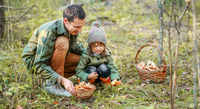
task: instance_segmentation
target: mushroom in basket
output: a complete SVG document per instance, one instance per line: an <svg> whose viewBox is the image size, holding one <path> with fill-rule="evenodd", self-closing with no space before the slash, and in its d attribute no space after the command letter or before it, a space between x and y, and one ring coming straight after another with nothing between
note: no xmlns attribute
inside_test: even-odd
<svg viewBox="0 0 200 109"><path fill-rule="evenodd" d="M142 70L147 71L154 71L159 70L159 68L153 61L149 60L148 61L146 65L144 62L139 63L139 64L136 66Z"/></svg>
<svg viewBox="0 0 200 109"><path fill-rule="evenodd" d="M77 94L77 97L81 99L85 99L91 97L94 92L95 89L96 91L96 89L95 85L88 83L87 83L83 81L81 83L78 79L79 83L78 85L75 85L75 89Z"/></svg>

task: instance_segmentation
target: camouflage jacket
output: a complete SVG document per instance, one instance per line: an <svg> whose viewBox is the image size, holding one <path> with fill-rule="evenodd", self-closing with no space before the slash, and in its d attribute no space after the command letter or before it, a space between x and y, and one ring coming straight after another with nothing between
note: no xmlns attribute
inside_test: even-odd
<svg viewBox="0 0 200 109"><path fill-rule="evenodd" d="M35 31L28 43L25 47L22 56L22 60L26 66L29 71L34 71L42 77L42 78L50 80L52 84L56 84L55 83L57 79L60 75L55 72L49 65L50 65L50 60L52 56L54 50L54 46L56 38L60 36L65 36L69 38L70 39L69 46L69 50L68 52L74 53L80 55L83 53L84 49L84 47L80 44L77 43L77 36L79 35L72 35L70 38L68 30L65 27L63 21L63 19L59 19L57 20L51 21L46 23L42 25L38 28Z"/></svg>
<svg viewBox="0 0 200 109"><path fill-rule="evenodd" d="M81 56L80 60L76 69L76 74L78 78L80 78L81 81L85 81L88 82L89 80L87 78L89 74L85 72L85 69L89 66L99 66L101 64L105 64L110 68L111 72L110 76L112 81L114 79L119 79L119 73L117 68L114 64L113 61L113 57L112 59L111 54L107 48L106 52L105 57L97 56L92 55L94 54L89 54L89 51L87 50L85 50Z"/></svg>

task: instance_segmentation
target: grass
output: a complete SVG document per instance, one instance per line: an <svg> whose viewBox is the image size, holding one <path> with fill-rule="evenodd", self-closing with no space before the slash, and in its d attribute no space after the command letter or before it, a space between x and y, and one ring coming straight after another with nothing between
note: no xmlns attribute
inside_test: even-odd
<svg viewBox="0 0 200 109"><path fill-rule="evenodd" d="M170 109L170 95L169 76L168 74L164 82L159 84L143 82L139 77L137 71L133 65L135 61L135 56L138 49L143 45L147 43L152 43L157 45L158 35L158 18L140 2L128 0L125 2L122 0L111 2L111 6L107 6L102 3L97 2L92 4L86 4L83 6L87 13L87 22L78 40L86 47L87 46L86 41L91 22L97 17L108 17L108 19L102 21L109 26L105 26L105 30L107 34L108 46L112 52L115 64L119 69L121 79L124 85L115 87L109 86L105 86L97 87L97 89L94 93L93 97L84 100L78 99L75 97L59 97L49 94L37 85L36 84L37 76L29 73L28 72L22 62L21 55L24 47L27 42L25 42L18 40L13 43L15 49L11 49L11 45L6 46L0 45L0 103L1 101L0 108L15 108L19 107L28 108L39 108L43 109L50 108L101 108L138 109L152 109L156 108L161 109ZM192 56L191 52L192 46L191 34L185 32L182 36L189 36L186 38L182 38L180 48L180 57L178 73L176 96L175 104L177 108L186 108L188 109L193 108L193 100L192 79L193 73L191 64L192 60ZM148 47L142 50L138 58L139 61L148 60L157 61L157 52L154 48ZM167 37L164 37L164 51L166 62L168 63ZM77 84L77 78L74 76L69 78L75 84ZM176 46L175 45L175 37L172 37L172 47ZM40 19L37 23L39 27L39 22L43 22ZM25 33L29 35L28 38L31 36L30 33ZM31 22L34 22L35 18L33 18ZM173 32L173 36L175 36L176 32ZM24 27L22 23L20 28ZM145 2L152 3L148 0ZM187 38L190 39L188 43ZM172 48L172 52L175 50ZM134 9L137 11L132 11ZM90 5L90 7L86 6ZM89 11L93 10L93 12Z"/></svg>

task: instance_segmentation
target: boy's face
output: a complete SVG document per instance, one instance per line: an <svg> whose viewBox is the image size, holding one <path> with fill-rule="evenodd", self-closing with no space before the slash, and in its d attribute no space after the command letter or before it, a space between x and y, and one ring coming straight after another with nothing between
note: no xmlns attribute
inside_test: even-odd
<svg viewBox="0 0 200 109"><path fill-rule="evenodd" d="M92 52L96 53L97 54L101 54L105 49L105 48L104 44L97 42L96 42L92 44L91 48Z"/></svg>
<svg viewBox="0 0 200 109"><path fill-rule="evenodd" d="M85 25L85 19L82 20L77 18L76 19L75 17L73 22L69 22L66 17L65 19L64 17L64 24L66 28L69 32L70 34L75 35L81 32L82 27Z"/></svg>

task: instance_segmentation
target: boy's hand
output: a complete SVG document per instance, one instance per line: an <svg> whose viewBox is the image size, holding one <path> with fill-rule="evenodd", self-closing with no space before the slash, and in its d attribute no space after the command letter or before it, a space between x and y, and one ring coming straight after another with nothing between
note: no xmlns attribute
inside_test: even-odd
<svg viewBox="0 0 200 109"><path fill-rule="evenodd" d="M88 79L97 79L98 78L98 74L95 72L92 73L88 75Z"/></svg>

